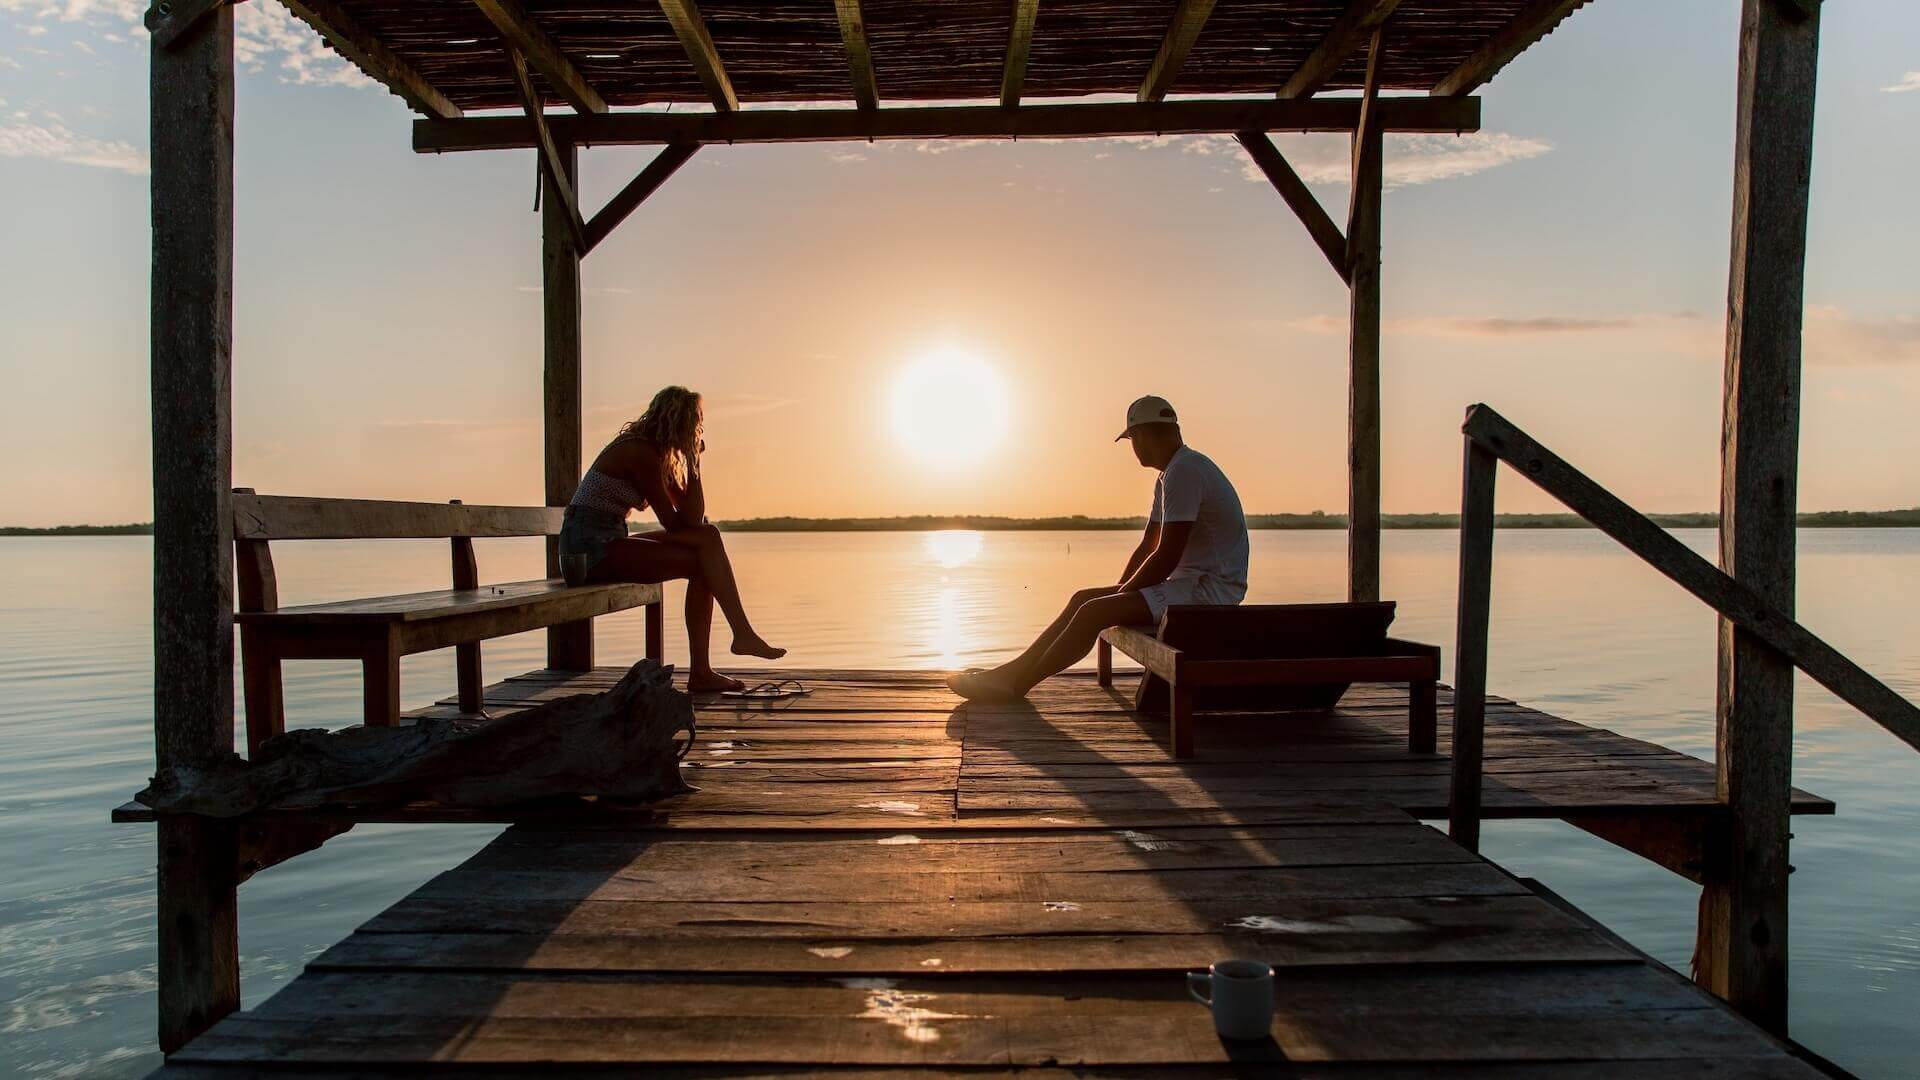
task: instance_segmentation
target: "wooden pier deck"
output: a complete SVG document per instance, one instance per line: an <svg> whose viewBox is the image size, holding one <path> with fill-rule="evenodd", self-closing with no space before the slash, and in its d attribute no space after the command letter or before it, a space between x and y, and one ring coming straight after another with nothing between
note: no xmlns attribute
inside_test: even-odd
<svg viewBox="0 0 1920 1080"><path fill-rule="evenodd" d="M1403 690L1357 687L1335 714L1204 717L1195 759L1172 760L1163 724L1131 712L1126 695L1074 674L1045 684L1029 706L963 706L923 672L813 672L814 695L775 708L704 705L687 775L701 790L652 811L575 807L520 822L461 866L441 874L315 959L305 973L260 1007L230 1016L173 1056L162 1076L222 1076L279 1070L364 1075L449 1071L647 1070L649 1075L938 1075L1025 1070L1093 1075L1820 1076L1794 1052L1542 889L1464 850L1416 818L1444 813L1448 771L1444 691L1439 755L1408 755ZM1712 766L1681 754L1501 701L1488 706L1488 817L1705 817L1714 814ZM1260 958L1281 971L1271 1040L1223 1044L1178 974L1228 956ZM488 688L495 715L555 696L608 687L618 670L568 676L541 671ZM1832 803L1797 792L1796 811L1832 812ZM434 818L423 806L394 817Z"/></svg>

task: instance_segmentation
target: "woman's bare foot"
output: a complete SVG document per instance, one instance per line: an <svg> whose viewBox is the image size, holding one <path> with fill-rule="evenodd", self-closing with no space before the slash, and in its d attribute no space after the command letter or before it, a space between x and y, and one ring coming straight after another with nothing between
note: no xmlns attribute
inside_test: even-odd
<svg viewBox="0 0 1920 1080"><path fill-rule="evenodd" d="M772 646L756 635L736 635L731 646L731 652L737 655L753 656L765 659L779 659L788 653L786 649Z"/></svg>
<svg viewBox="0 0 1920 1080"><path fill-rule="evenodd" d="M744 689L744 684L740 680L729 677L709 669L705 671L689 673L688 690L692 692L708 692L735 691Z"/></svg>

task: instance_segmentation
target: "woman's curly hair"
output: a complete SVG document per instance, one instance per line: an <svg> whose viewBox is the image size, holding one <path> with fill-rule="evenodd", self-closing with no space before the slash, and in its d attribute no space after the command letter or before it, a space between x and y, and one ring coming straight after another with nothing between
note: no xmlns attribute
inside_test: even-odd
<svg viewBox="0 0 1920 1080"><path fill-rule="evenodd" d="M688 482L690 474L696 470L703 425L702 396L682 386L672 385L657 392L641 416L622 427L618 438L639 438L658 448L675 482L683 486Z"/></svg>

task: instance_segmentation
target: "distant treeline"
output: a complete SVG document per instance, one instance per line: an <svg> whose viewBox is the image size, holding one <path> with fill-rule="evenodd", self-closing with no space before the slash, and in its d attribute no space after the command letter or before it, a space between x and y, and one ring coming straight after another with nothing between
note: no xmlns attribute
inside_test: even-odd
<svg viewBox="0 0 1920 1080"><path fill-rule="evenodd" d="M0 536L96 536L151 535L153 531L152 523L128 523L117 525L68 525L49 527L0 527Z"/></svg>
<svg viewBox="0 0 1920 1080"><path fill-rule="evenodd" d="M770 517L721 522L722 527L733 532L879 532L954 529L1008 531L1138 530L1144 527L1144 517L1091 517L1082 515L1040 518L918 515L894 517L844 518ZM1920 508L1886 511L1834 511L1799 514L1800 527L1920 527ZM1248 515L1249 528L1266 530L1345 530L1347 523L1345 514L1310 513ZM1574 514L1498 514L1496 527L1514 529L1563 529L1591 527ZM1385 529L1458 529L1458 514L1427 514L1384 514L1381 522ZM1671 529L1719 527L1718 513L1649 514L1656 523Z"/></svg>
<svg viewBox="0 0 1920 1080"><path fill-rule="evenodd" d="M904 532L958 529L985 531L1067 531L1138 530L1144 527L1144 517L1092 517L1081 515L1036 518L966 515L917 515L913 516L847 518L766 517L721 522L721 527L734 532ZM1799 527L1920 527L1920 508L1885 511L1831 511L1799 514ZM1345 530L1346 515L1315 512L1248 515L1249 528L1262 530ZM61 536L152 535L151 522L116 525L75 525L40 528L0 527L0 536ZM1496 527L1510 529L1569 529L1589 527L1584 520L1573 514L1498 514ZM1449 530L1458 528L1457 514L1386 514L1381 518L1384 529ZM1649 514L1656 523L1668 529L1718 528L1718 513Z"/></svg>

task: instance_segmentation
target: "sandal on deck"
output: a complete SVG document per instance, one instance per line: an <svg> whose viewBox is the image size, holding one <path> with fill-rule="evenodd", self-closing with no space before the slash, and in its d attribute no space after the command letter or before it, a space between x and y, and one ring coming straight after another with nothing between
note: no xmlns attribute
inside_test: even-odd
<svg viewBox="0 0 1920 1080"><path fill-rule="evenodd" d="M808 695L812 693L812 689L805 686L797 679L767 680L744 689L721 691L719 697L740 700L780 700Z"/></svg>

